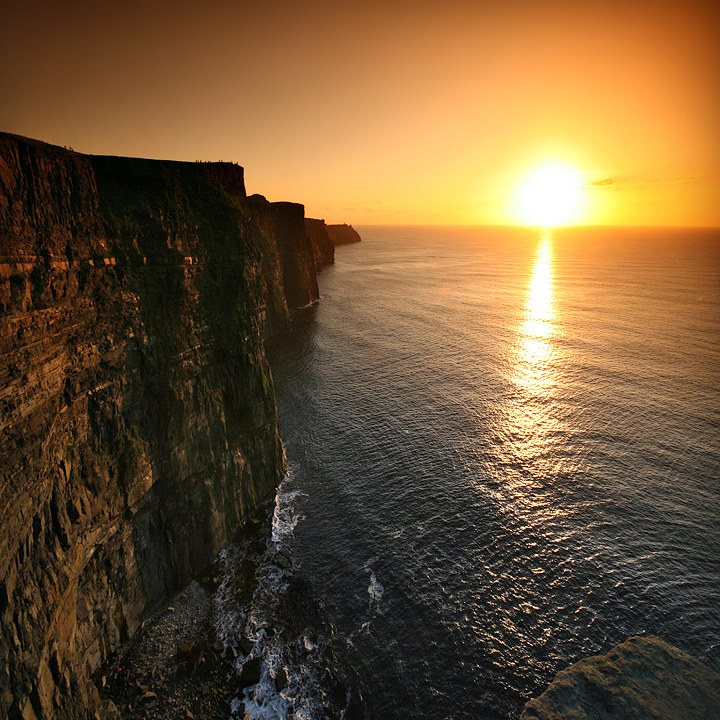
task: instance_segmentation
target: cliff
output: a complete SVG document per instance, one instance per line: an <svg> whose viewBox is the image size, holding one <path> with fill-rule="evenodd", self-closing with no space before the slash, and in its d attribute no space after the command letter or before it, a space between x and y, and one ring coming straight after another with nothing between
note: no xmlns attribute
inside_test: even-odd
<svg viewBox="0 0 720 720"><path fill-rule="evenodd" d="M560 672L543 694L527 703L520 720L709 720L720 717L720 675L689 655L654 636L631 638L613 649L606 655L587 658Z"/></svg>
<svg viewBox="0 0 720 720"><path fill-rule="evenodd" d="M313 250L313 254L316 268L318 269L327 264L334 262L334 245L328 233L328 227L323 220L317 219L305 218L305 229Z"/></svg>
<svg viewBox="0 0 720 720"><path fill-rule="evenodd" d="M346 244L356 243L361 241L360 235L357 232L351 225L343 224L327 225L327 231L334 246Z"/></svg>
<svg viewBox="0 0 720 720"><path fill-rule="evenodd" d="M316 259L305 229L303 206L246 197L242 167L228 163L185 163L84 155L12 135L0 134L0 424L0 619L0 717L24 718L85 717L101 707L89 675L137 628L145 613L203 569L238 526L271 497L285 467L278 430L272 380L262 343L267 335L283 329L293 309L317 299Z"/></svg>

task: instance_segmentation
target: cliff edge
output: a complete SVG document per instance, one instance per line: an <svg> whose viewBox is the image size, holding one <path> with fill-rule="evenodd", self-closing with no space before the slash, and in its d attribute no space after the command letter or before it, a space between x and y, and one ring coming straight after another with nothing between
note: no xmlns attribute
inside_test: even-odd
<svg viewBox="0 0 720 720"><path fill-rule="evenodd" d="M284 329L293 310L317 299L316 257L305 229L303 205L246 197L242 167L229 163L188 163L85 155L13 135L0 134L0 438L0 619L0 718L85 718L104 711L89 676L137 628L146 613L205 567L238 527L270 498L285 469L278 429L273 384L263 345L266 336Z"/></svg>
<svg viewBox="0 0 720 720"><path fill-rule="evenodd" d="M720 676L698 660L654 636L630 638L605 655L586 658L559 673L543 694L527 703L520 720L709 720L720 717Z"/></svg>
<svg viewBox="0 0 720 720"><path fill-rule="evenodd" d="M334 245L328 233L328 227L323 219L317 219L305 218L305 225L306 232L313 248L313 253L317 270L323 266L334 262Z"/></svg>
<svg viewBox="0 0 720 720"><path fill-rule="evenodd" d="M327 225L327 231L334 246L346 244L356 243L361 241L360 235L357 232L351 225L343 224L335 224L333 225Z"/></svg>

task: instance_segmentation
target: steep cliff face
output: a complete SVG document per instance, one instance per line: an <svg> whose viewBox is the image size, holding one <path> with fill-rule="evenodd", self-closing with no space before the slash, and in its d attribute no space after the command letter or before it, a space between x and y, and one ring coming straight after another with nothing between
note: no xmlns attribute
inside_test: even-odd
<svg viewBox="0 0 720 720"><path fill-rule="evenodd" d="M263 244L264 254L272 258L274 274L279 267L281 278L279 284L287 307L291 311L309 304L318 298L318 289L312 247L305 232L304 207L298 203L282 202L268 203L263 196L254 195L249 198L249 207L265 241Z"/></svg>
<svg viewBox="0 0 720 720"><path fill-rule="evenodd" d="M720 675L686 653L654 636L631 638L614 648L606 655L587 658L560 672L543 694L527 703L520 720L665 720L711 719L720 717Z"/></svg>
<svg viewBox="0 0 720 720"><path fill-rule="evenodd" d="M205 566L243 520L271 496L284 470L271 377L263 348L263 338L285 326L291 309L316 299L315 262L305 230L302 206L246 198L242 167L227 163L184 163L88 156L0 133L0 430L0 620L0 717L85 717L100 702L88 676L138 626L143 614Z"/></svg>
<svg viewBox="0 0 720 720"><path fill-rule="evenodd" d="M332 243L336 246L360 242L361 238L357 232L351 225L343 224L337 224L333 225L328 225L327 230Z"/></svg>
<svg viewBox="0 0 720 720"><path fill-rule="evenodd" d="M334 246L328 232L327 226L323 220L317 219L305 218L305 229L313 251L316 269L318 269L327 264L334 262Z"/></svg>

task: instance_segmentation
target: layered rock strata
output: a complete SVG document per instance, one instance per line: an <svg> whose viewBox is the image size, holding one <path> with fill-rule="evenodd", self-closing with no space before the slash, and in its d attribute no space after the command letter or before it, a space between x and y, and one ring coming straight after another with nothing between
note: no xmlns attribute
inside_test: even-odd
<svg viewBox="0 0 720 720"><path fill-rule="evenodd" d="M708 720L720 717L720 676L695 658L654 636L631 638L604 655L587 658L560 672L543 694L527 703L520 720Z"/></svg>
<svg viewBox="0 0 720 720"><path fill-rule="evenodd" d="M25 718L85 717L103 711L89 676L137 627L146 613L205 567L238 526L271 497L284 469L271 376L264 352L263 339L286 326L292 310L317 299L316 256L306 233L303 206L246 197L242 167L229 163L185 163L84 155L12 135L0 134L0 519L0 717Z"/></svg>

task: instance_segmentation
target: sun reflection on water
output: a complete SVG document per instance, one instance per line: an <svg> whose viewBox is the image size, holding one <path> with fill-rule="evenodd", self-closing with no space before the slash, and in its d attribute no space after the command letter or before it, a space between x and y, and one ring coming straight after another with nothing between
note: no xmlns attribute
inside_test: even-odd
<svg viewBox="0 0 720 720"><path fill-rule="evenodd" d="M539 513L549 517L554 512L544 505L542 489L556 471L558 459L553 450L560 429L556 403L560 390L558 386L559 374L556 340L559 332L558 312L555 300L553 244L552 232L547 230L540 237L526 291L525 299L516 328L516 340L510 360L511 368L509 378L515 389L506 407L505 443L498 449L506 466L515 468L506 475L505 488L513 494L515 500L532 509L533 518Z"/></svg>
<svg viewBox="0 0 720 720"><path fill-rule="evenodd" d="M497 429L498 442L492 447L502 482L503 508L512 518L522 517L524 522L534 524L555 518L559 510L553 495L554 479L562 472L571 472L575 460L557 450L567 429L559 411L563 396L563 354L558 347L562 326L556 290L552 231L546 229L540 237L530 265L524 293L520 299L514 330L515 339L508 357L508 393L502 407L501 424Z"/></svg>
<svg viewBox="0 0 720 720"><path fill-rule="evenodd" d="M518 387L530 396L545 397L549 396L554 377L552 364L553 354L552 339L556 331L556 314L553 296L553 268L552 235L551 231L545 231L542 236L536 254L535 263L528 290L523 319L518 329L519 341L515 359L515 366L513 380Z"/></svg>

